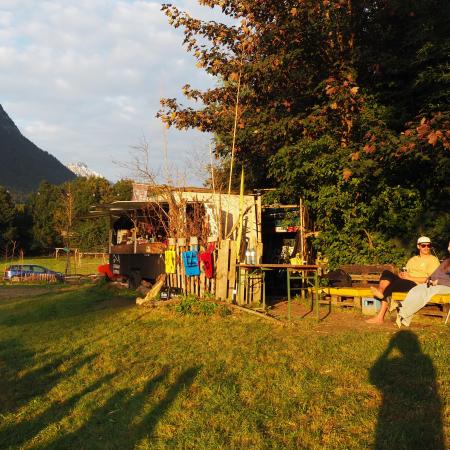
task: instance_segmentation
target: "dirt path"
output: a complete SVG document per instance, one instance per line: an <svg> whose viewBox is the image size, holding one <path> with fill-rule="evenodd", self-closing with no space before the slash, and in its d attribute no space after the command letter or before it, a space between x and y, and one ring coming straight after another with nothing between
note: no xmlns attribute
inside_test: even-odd
<svg viewBox="0 0 450 450"><path fill-rule="evenodd" d="M50 288L46 287L26 286L11 286L5 285L0 287L0 299L6 299L30 296L40 295L48 292Z"/></svg>
<svg viewBox="0 0 450 450"><path fill-rule="evenodd" d="M314 323L314 330L320 333L329 334L359 330L364 333L369 330L376 331L394 332L398 329L395 323L395 314L391 315L387 314L383 325L368 324L366 321L370 316L362 315L360 311L355 311L351 308L344 310L334 307L330 315L328 306L321 306L320 311L320 321L317 325L315 312L311 311L310 306L296 301L292 301L291 306L291 323L296 324L301 322L303 318L307 318L310 323ZM0 302L4 303L21 298L33 297L57 291L59 292L77 289L77 286L55 285L48 286L4 284L0 286ZM281 300L271 304L269 314L288 325L288 304L286 300ZM438 317L432 317L421 316L413 322L411 329L421 329L431 327L442 323L442 319ZM98 304L98 308L124 307L130 305L130 300L115 296L112 291L111 297Z"/></svg>
<svg viewBox="0 0 450 450"><path fill-rule="evenodd" d="M65 285L24 285L4 284L0 286L0 301L10 300L14 299L37 296L46 294L50 292L61 292L75 289L74 287Z"/></svg>
<svg viewBox="0 0 450 450"><path fill-rule="evenodd" d="M320 317L321 321L318 325L318 330L325 333L332 333L346 331L353 331L357 330L364 331L370 330L389 331L394 331L398 329L395 323L395 312L390 315L387 312L384 324L380 325L366 323L366 320L372 316L361 315L361 312L350 309L341 310L338 308L333 308L330 315L328 306L321 306L320 311ZM303 318L309 318L315 321L316 313L312 311L310 307L292 300L291 307L291 322L298 323ZM287 322L288 312L288 305L287 301L281 301L271 304L270 315ZM415 329L424 328L442 323L442 319L437 317L432 318L421 316L418 320L414 321L411 327Z"/></svg>

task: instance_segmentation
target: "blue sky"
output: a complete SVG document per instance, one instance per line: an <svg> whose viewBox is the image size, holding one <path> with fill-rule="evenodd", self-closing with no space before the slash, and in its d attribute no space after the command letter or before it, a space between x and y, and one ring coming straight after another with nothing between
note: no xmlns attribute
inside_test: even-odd
<svg viewBox="0 0 450 450"><path fill-rule="evenodd" d="M64 163L83 162L112 181L133 175L130 171L115 162L123 163L133 157L132 146L139 145L144 136L149 145L152 171L161 173L164 159L164 131L161 122L155 118L161 97L176 97L182 100L181 87L186 83L199 88L213 86L215 81L195 66L195 59L182 48L183 31L173 29L160 9L162 2L136 0L0 0L0 103L26 137ZM196 184L201 182L201 166L209 161L208 136L197 132L180 132L169 129L166 133L168 145L168 158L180 180ZM221 14L199 5L196 0L171 1L171 3L199 18L221 20Z"/></svg>

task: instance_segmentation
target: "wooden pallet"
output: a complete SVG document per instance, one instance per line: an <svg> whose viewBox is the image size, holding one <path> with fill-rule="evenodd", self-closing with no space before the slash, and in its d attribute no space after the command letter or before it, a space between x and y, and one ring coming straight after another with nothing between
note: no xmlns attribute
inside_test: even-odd
<svg viewBox="0 0 450 450"><path fill-rule="evenodd" d="M374 264L370 265L356 264L348 264L340 266L340 268L349 274L352 280L352 285L361 287L373 285L378 283L381 274L384 270L388 270L396 274L398 273L398 269L395 265L389 264Z"/></svg>

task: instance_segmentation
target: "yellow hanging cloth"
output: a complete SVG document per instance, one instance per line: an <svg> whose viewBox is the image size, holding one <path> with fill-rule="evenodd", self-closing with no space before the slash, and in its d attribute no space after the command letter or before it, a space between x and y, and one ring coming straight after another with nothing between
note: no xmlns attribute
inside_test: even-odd
<svg viewBox="0 0 450 450"><path fill-rule="evenodd" d="M176 273L176 254L175 250L166 250L165 253L165 272L168 274L172 274Z"/></svg>
<svg viewBox="0 0 450 450"><path fill-rule="evenodd" d="M300 253L296 253L295 257L291 258L290 259L290 264L295 265L302 265L303 263L302 259L300 255ZM293 271L293 273L301 273L298 271Z"/></svg>

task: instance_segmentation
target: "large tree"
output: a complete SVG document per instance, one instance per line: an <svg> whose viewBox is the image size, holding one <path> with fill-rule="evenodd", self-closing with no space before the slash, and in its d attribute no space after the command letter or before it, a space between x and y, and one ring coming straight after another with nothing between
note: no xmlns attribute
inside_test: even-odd
<svg viewBox="0 0 450 450"><path fill-rule="evenodd" d="M32 195L27 207L31 212L32 218L33 252L51 252L56 247L67 245L86 251L103 251L107 247L109 224L107 218L89 218L89 210L93 205L122 200L131 200L132 184L130 180L120 180L113 185L104 178L90 177L86 178L82 177L58 186L46 182L42 182L37 192Z"/></svg>
<svg viewBox="0 0 450 450"><path fill-rule="evenodd" d="M56 230L55 215L58 211L63 210L63 206L61 203L61 197L62 195L60 187L54 185L44 180L39 186L38 190L30 197L30 208L32 212L33 226L33 241L32 250L36 252L49 251L53 251L55 247L61 247L63 243L60 233Z"/></svg>
<svg viewBox="0 0 450 450"><path fill-rule="evenodd" d="M384 260L394 257L389 239L402 238L404 244L419 232L426 232L437 238L449 231L449 155L448 68L449 33L446 24L450 11L450 4L442 0L392 1L316 0L269 2L253 0L200 0L201 4L220 7L225 14L237 20L234 26L198 20L170 5L162 6L173 26L184 28L186 46L198 59L198 65L219 79L216 88L202 91L184 85L183 92L188 99L200 102L199 108L181 105L176 99L163 99L159 116L168 124L182 129L195 128L215 134L215 153L229 165L234 138L236 165L245 165L248 187L277 187L276 199L292 202L303 196L321 233L315 244L319 248L326 249L334 262Z"/></svg>
<svg viewBox="0 0 450 450"><path fill-rule="evenodd" d="M85 251L105 251L107 247L108 241L109 223L108 218L89 218L89 210L93 205L121 200L131 200L131 182L128 180L120 180L112 186L105 178L94 177L80 178L72 182L66 184L66 191L69 187L73 196L73 219L72 230L74 234L72 241L74 246Z"/></svg>
<svg viewBox="0 0 450 450"><path fill-rule="evenodd" d="M4 187L0 185L0 251L3 253L5 250L8 243L16 238L17 230L15 226L15 219L16 211L14 203L10 194L8 190Z"/></svg>

